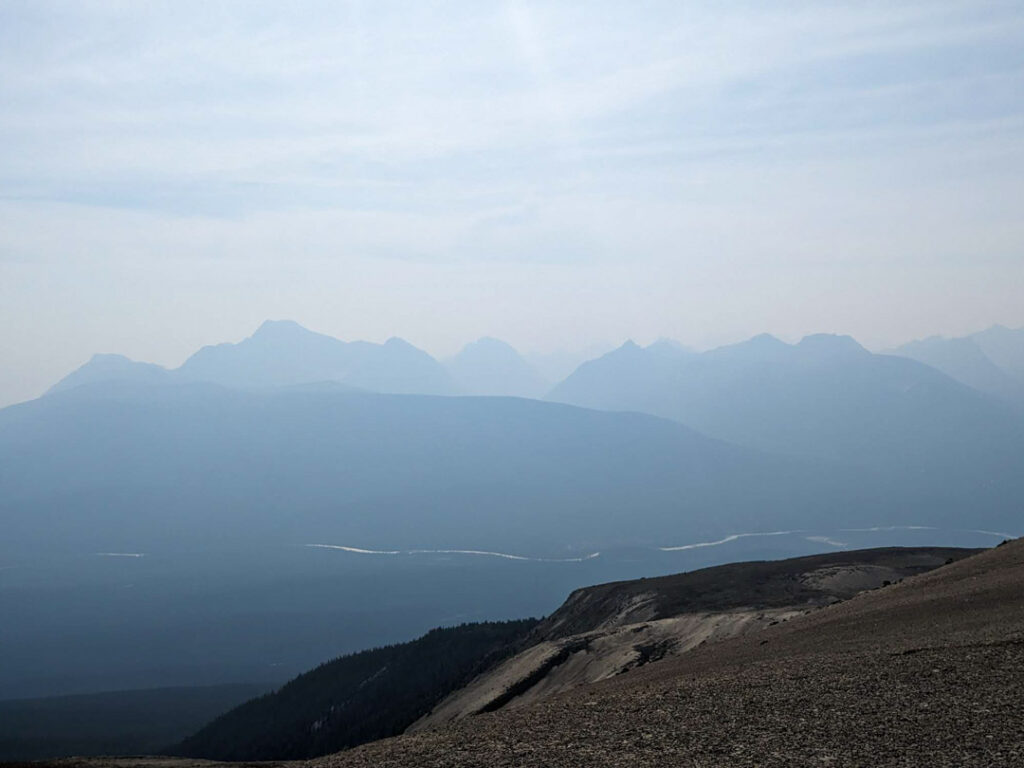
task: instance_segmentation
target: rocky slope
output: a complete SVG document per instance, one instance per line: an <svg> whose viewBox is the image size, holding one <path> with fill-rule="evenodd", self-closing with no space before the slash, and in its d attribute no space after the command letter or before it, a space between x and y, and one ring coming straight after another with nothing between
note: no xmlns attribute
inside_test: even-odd
<svg viewBox="0 0 1024 768"><path fill-rule="evenodd" d="M658 578L612 583L576 590L561 607L531 633L527 649L491 669L445 699L431 713L410 727L411 732L437 727L465 717L506 708L518 708L583 685L614 677L653 661L682 654L704 644L757 631L799 615L811 609L847 599L864 590L879 588L971 554L971 550L924 548L903 549L891 548L835 553L776 561L737 563Z"/></svg>
<svg viewBox="0 0 1024 768"><path fill-rule="evenodd" d="M403 736L313 761L315 768L396 768L400 766L912 766L1015 766L1024 761L1024 732L1019 714L1024 682L1024 541L1018 539L1003 546L742 637L735 638L519 709L468 718L443 729Z"/></svg>

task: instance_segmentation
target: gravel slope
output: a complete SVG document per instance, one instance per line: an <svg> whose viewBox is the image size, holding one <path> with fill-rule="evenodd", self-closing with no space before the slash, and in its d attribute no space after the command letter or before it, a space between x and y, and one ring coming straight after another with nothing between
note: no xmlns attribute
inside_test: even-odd
<svg viewBox="0 0 1024 768"><path fill-rule="evenodd" d="M971 555L980 550L923 548L885 548L838 552L772 561L739 562L661 577L601 584L575 590L560 608L537 625L527 640L528 648L455 691L405 733L446 726L449 722L485 712L531 705L547 697L624 673L657 660L686 653L702 645L758 631L814 608L848 599L863 591L895 583Z"/></svg>

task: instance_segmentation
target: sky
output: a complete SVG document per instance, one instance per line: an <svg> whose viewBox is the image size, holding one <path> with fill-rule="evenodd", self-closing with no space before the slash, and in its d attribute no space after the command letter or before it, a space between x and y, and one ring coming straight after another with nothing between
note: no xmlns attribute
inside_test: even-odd
<svg viewBox="0 0 1024 768"><path fill-rule="evenodd" d="M98 351L176 366L201 345L242 339L267 318L287 318L346 340L400 336L442 358L482 335L497 336L530 353L669 337L702 349L768 331L790 341L812 332L847 332L874 350L932 334L961 335L996 323L1024 326L1024 7L1018 2L541 2L210 2L0 0L0 405L34 397Z"/></svg>

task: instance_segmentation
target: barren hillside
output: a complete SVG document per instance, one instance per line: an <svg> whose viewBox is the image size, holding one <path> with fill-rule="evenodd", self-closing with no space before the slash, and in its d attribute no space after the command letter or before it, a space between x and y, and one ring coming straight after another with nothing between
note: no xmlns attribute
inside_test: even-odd
<svg viewBox="0 0 1024 768"><path fill-rule="evenodd" d="M319 768L423 766L744 766L757 765L1014 766L1024 761L1024 723L1019 712L1024 695L1024 541L1017 541L735 640L726 641L519 709L469 718L444 729L403 736L311 762Z"/></svg>
<svg viewBox="0 0 1024 768"><path fill-rule="evenodd" d="M431 713L409 728L411 732L437 727L472 715L528 705L559 693L619 675L657 660L680 655L706 644L761 630L816 608L845 600L865 590L882 587L972 554L973 550L929 548L890 548L833 553L775 561L735 563L657 578L610 583L579 589L554 613L532 630L526 649L484 673L439 703Z"/></svg>

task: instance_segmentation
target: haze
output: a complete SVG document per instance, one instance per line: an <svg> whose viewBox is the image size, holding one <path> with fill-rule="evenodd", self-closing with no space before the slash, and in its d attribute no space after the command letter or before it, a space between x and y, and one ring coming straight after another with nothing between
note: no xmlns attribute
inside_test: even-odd
<svg viewBox="0 0 1024 768"><path fill-rule="evenodd" d="M1024 197L1024 12L1016 2L862 3L855 8L799 3L593 3L574 7L524 3L87 3L5 2L0 14L0 405L32 398L97 352L114 352L175 367L203 344L244 338L267 317L288 318L338 338L381 341L395 334L441 357L482 335L497 336L528 352L670 336L700 349L769 331L789 341L811 332L847 332L875 350L936 333L958 336L996 324L1024 325L1021 201Z"/></svg>

